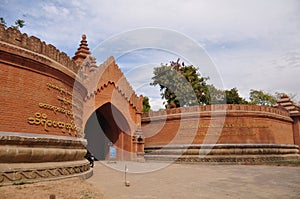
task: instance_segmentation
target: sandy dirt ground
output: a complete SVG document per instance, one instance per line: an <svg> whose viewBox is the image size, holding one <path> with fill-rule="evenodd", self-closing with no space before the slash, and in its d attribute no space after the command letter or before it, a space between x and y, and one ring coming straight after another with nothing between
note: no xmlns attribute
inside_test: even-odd
<svg viewBox="0 0 300 199"><path fill-rule="evenodd" d="M232 198L250 199L257 198L300 199L300 167L279 166L257 165L224 165L174 164L166 165L159 163L114 162L96 162L94 169L94 175L85 181L78 178L73 178L55 181L42 182L31 184L6 186L0 187L0 199L49 199L51 195L55 195L55 199L141 199L179 199L187 198L191 199ZM125 186L125 165L128 170L126 180L130 182L130 186Z"/></svg>
<svg viewBox="0 0 300 199"><path fill-rule="evenodd" d="M6 186L0 187L0 198L3 199L93 199L103 199L103 194L96 188L91 184L86 182L86 181L79 178L70 178L61 180L40 182L31 184L18 185Z"/></svg>
<svg viewBox="0 0 300 199"><path fill-rule="evenodd" d="M165 165L161 165L158 163L139 163L127 162L126 165L128 172L143 172L141 173L127 173L127 179L130 183L130 187L126 187L124 182L125 168L124 163L118 162L117 163L97 162L94 171L94 176L86 181L102 189L104 194L104 198L111 199L211 199L229 199L255 199L259 198L264 199L300 199L300 167L279 166L257 165L214 165L192 164L171 164L164 168ZM111 168L116 168L117 170Z"/></svg>

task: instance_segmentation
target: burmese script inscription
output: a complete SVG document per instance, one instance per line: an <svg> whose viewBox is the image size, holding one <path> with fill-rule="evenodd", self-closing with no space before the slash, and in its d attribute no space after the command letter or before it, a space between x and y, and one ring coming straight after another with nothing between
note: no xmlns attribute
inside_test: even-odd
<svg viewBox="0 0 300 199"><path fill-rule="evenodd" d="M50 131L50 128L60 128L62 133L67 133L70 135L79 136L82 132L81 128L77 127L74 123L74 115L72 109L74 107L78 109L79 109L79 106L73 103L71 99L73 95L71 91L67 90L67 89L51 83L47 83L47 87L49 90L53 89L57 91L59 95L57 96L58 104L60 105L53 105L48 103L40 102L38 105L39 108L50 111L54 112L56 114L63 114L67 117L66 118L70 120L69 122L64 121L60 121L53 119L49 119L46 113L41 112L39 111L35 113L33 117L32 116L28 118L28 124L33 125L42 126L45 131L48 132Z"/></svg>

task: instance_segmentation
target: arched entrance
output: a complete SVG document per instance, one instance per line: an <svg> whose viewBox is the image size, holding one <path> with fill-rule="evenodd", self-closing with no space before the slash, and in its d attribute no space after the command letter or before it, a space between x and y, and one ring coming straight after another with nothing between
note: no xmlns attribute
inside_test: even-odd
<svg viewBox="0 0 300 199"><path fill-rule="evenodd" d="M82 126L85 131L84 133L88 143L87 148L97 159L106 160L114 159L115 160L133 160L144 161L144 141L141 129L141 122L142 106L143 96L137 96L116 63L113 57L108 58L103 64L96 66L94 57L88 55L89 53L82 56L85 58L84 62L79 61L82 65L80 73L83 78L83 83L86 87L87 93L84 99L82 111ZM82 45L84 46L85 41L82 41ZM115 151L115 154L110 153Z"/></svg>
<svg viewBox="0 0 300 199"><path fill-rule="evenodd" d="M130 158L129 152L131 151L131 144L130 128L128 123L123 115L114 105L110 103L106 103L94 111L86 123L85 128L85 137L88 141L87 149L99 160L124 160Z"/></svg>

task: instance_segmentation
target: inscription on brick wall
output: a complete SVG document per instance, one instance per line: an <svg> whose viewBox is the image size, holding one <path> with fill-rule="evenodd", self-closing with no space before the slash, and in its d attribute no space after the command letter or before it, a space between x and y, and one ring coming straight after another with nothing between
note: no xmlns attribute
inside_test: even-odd
<svg viewBox="0 0 300 199"><path fill-rule="evenodd" d="M192 134L194 133L190 134L187 132L179 132L179 136L182 137L196 137L213 136L254 136L257 134L254 132L221 132L223 133L217 132L197 132L197 134L196 135Z"/></svg>
<svg viewBox="0 0 300 199"><path fill-rule="evenodd" d="M182 137L195 137L214 136L255 136L257 133L252 130L255 129L262 129L269 128L268 126L264 125L249 124L245 124L241 123L241 124L228 123L223 125L217 124L210 124L190 125L185 125L181 127L180 128L179 136ZM209 128L210 129L219 129L223 130L224 129L226 131L218 132L216 131L208 132L205 130ZM188 132L193 129L198 129L198 133L197 131L196 135L194 131Z"/></svg>
<svg viewBox="0 0 300 199"><path fill-rule="evenodd" d="M69 91L66 89L57 85L51 83L47 83L48 88L50 88L54 89L58 91L62 94L68 95L72 97L73 95L71 91Z"/></svg>
<svg viewBox="0 0 300 199"><path fill-rule="evenodd" d="M63 108L65 107L60 107L44 103L39 103L39 107L42 108L46 109L51 110L55 113L57 113L57 112L65 114L67 116L71 116L69 117L73 118L73 112L70 110Z"/></svg>
<svg viewBox="0 0 300 199"><path fill-rule="evenodd" d="M70 123L65 122L52 120L48 119L46 114L37 112L38 113L35 113L34 117L29 117L28 119L28 123L32 125L42 125L45 131L49 131L49 128L53 127L54 128L60 128L63 133L69 133L70 135L73 134L77 135L77 131L78 132L81 130L73 123L73 119Z"/></svg>
<svg viewBox="0 0 300 199"><path fill-rule="evenodd" d="M51 128L60 128L62 133L68 133L69 135L76 136L80 136L81 133L82 135L82 129L78 127L74 124L74 113L70 110L74 107L80 110L80 106L72 102L72 100L68 98L73 96L72 92L67 90L67 89L51 83L47 83L47 87L49 90L53 89L57 91L59 95L56 98L59 104L60 105L54 105L47 103L41 102L38 104L39 108L50 111L54 112L56 114L63 114L70 119L72 120L68 122L64 121L58 121L55 119L49 119L47 115L41 111L36 112L32 118L32 116L28 118L28 124L33 125L37 125L37 126L41 125L46 132L49 132Z"/></svg>
<svg viewBox="0 0 300 199"><path fill-rule="evenodd" d="M217 125L211 124L213 125L207 125L201 124L197 126L191 125L187 125L180 128L183 129L190 129L207 128L244 128L248 129L255 128L268 128L268 126L262 125L257 125L253 124L249 125L245 124L231 124Z"/></svg>

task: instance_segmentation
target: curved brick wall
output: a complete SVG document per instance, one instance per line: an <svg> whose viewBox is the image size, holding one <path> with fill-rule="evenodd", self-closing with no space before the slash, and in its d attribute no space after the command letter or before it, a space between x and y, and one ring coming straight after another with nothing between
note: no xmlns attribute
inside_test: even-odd
<svg viewBox="0 0 300 199"><path fill-rule="evenodd" d="M0 25L0 39L1 43L5 42L7 44L11 44L15 47L19 47L23 49L18 50L24 54L31 54L35 53L39 54L39 56L35 58L41 59L49 63L49 59L51 59L50 63L51 62L55 62L58 63L62 65L69 70L73 71L73 72L77 73L79 66L75 64L75 62L67 56L67 54L63 52L61 52L54 46L50 44L46 44L45 42L40 40L40 39L33 36L28 37L27 33L22 34L19 30L12 28L5 29L3 25ZM25 50L26 52L23 51ZM62 69L64 68L59 68Z"/></svg>
<svg viewBox="0 0 300 199"><path fill-rule="evenodd" d="M82 115L83 99L88 92L80 82L75 83L76 88L72 88L77 77L76 73L79 67L64 53L57 50L54 46L45 43L34 37L29 37L25 34L21 34L18 30L10 28L6 29L0 25L0 76L1 96L0 105L2 110L0 116L0 183L7 183L17 180L35 180L47 178L56 178L65 176L86 174L90 171L88 163L84 158L86 141L84 138L82 127ZM7 166L10 170L14 167L14 163L30 163L33 162L39 162L39 169L26 167L14 171L21 175L17 178L12 178L16 173L7 173ZM28 169L34 169L36 173L32 172L27 175ZM41 171L49 173L46 175L39 175ZM66 170L66 172L56 173L61 170ZM50 167L47 162L52 162ZM72 168L77 169L72 172Z"/></svg>
<svg viewBox="0 0 300 199"><path fill-rule="evenodd" d="M82 107L83 97L86 92L84 88L74 88L77 92L73 93L73 87L76 76L75 72L77 68L75 63L67 57L65 53L60 52L51 45L47 45L34 37L29 37L25 34L22 34L17 30L10 28L6 30L0 25L0 48L1 52L0 56L1 76L1 100L0 104L3 112L0 117L1 121L1 131L8 131L56 135L67 136L80 137L81 126L79 126L82 112ZM75 125L73 116L77 120Z"/></svg>
<svg viewBox="0 0 300 199"><path fill-rule="evenodd" d="M241 155L237 150L249 155L255 155L264 154L264 147L268 148L271 143L276 154L267 160L275 160L280 153L287 154L284 144L295 149L288 152L294 158L298 156L298 147L294 141L293 122L287 111L275 108L251 105L209 105L207 106L177 108L164 111L145 113L142 118L142 128L145 138L145 147L146 159L161 159L162 155L167 160L174 160L174 153L179 158L178 154L184 155L181 159L185 160L195 156L199 157L200 152L203 153L203 147L209 146L210 148L219 147L221 152L221 156L219 160L224 159L225 155L229 158L237 158L234 156ZM193 154L185 153L184 150L189 150L190 146L195 148ZM257 154L253 154L250 150L245 150L242 148L252 148L259 147L255 149ZM215 148L210 154L217 154ZM209 158L213 160L219 161L215 158ZM232 147L235 151L233 154Z"/></svg>
<svg viewBox="0 0 300 199"><path fill-rule="evenodd" d="M218 139L217 143L219 144L242 143L240 144L253 143L294 144L293 135L293 120L289 117L289 113L283 110L269 107L250 105L209 105L207 106L179 108L165 111L152 112L143 115L142 122L142 129L146 139L145 145L165 145L169 143L173 140L173 144L187 144L192 143L197 144L201 144L206 137L206 144L214 143L214 138ZM160 126L160 130L156 132L152 132L158 129L157 126ZM224 118L224 123L222 122Z"/></svg>
<svg viewBox="0 0 300 199"><path fill-rule="evenodd" d="M98 134L92 127L85 128L88 120L95 112L108 120L107 124L102 124L112 144L117 148L115 160L143 160L143 136L140 128L141 124L142 96L137 96L112 57L99 66L96 65L96 60L90 54L85 35L83 35L80 46L72 59L52 46L33 36L29 37L18 30L11 28L6 29L0 25L0 74L1 98L0 103L2 110L0 117L0 184L10 184L17 181L31 181L82 175L87 177L92 174L88 161L83 158L86 153L87 139L92 139L84 134L84 129L91 129L89 134ZM118 115L112 115L108 106L116 108ZM113 133L110 125L116 127ZM123 117L125 121L118 121ZM95 144L99 142L93 140Z"/></svg>

